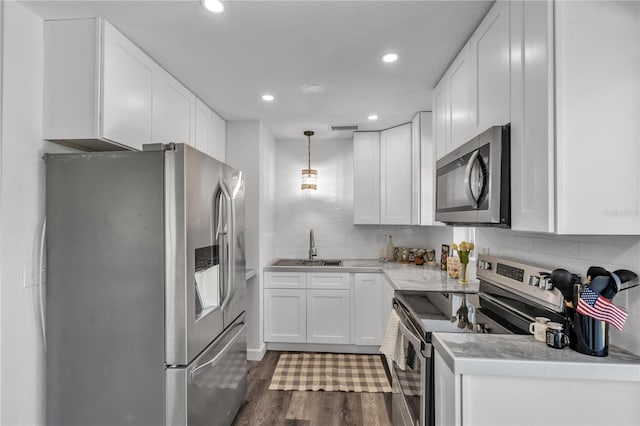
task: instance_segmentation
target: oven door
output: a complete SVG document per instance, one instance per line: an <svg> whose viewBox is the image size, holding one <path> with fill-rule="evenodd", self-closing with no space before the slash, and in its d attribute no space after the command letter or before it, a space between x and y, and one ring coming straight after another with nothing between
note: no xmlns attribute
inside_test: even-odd
<svg viewBox="0 0 640 426"><path fill-rule="evenodd" d="M427 370L431 360L431 345L426 343L417 337L417 333L413 333L405 323L399 322L399 330L402 336L404 351L404 359L405 369L401 368L395 360L392 364L392 420L394 426L424 426L428 424L426 420L427 407L426 402L428 396L425 391L427 382Z"/></svg>

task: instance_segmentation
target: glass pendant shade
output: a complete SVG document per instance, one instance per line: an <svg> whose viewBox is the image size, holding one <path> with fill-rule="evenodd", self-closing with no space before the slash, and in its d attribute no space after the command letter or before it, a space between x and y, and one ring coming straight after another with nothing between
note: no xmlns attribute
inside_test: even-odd
<svg viewBox="0 0 640 426"><path fill-rule="evenodd" d="M301 190L317 190L317 170L313 169L302 169L302 179Z"/></svg>
<svg viewBox="0 0 640 426"><path fill-rule="evenodd" d="M302 170L302 174L301 187L302 190L317 190L317 170L311 169L310 162L311 152L310 143L310 137L315 133L312 131L305 131L304 135L308 137L308 167Z"/></svg>

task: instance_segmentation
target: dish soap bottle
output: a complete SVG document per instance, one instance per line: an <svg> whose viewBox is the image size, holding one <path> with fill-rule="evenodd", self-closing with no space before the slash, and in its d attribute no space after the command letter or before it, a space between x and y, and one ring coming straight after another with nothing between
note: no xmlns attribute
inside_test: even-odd
<svg viewBox="0 0 640 426"><path fill-rule="evenodd" d="M395 260L394 246L392 241L392 237L390 234L389 237L385 250L385 258L387 261L391 261Z"/></svg>

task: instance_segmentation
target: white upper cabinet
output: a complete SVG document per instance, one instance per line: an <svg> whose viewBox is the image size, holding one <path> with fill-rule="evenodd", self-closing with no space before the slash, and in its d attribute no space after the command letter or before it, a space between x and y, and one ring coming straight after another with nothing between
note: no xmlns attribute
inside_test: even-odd
<svg viewBox="0 0 640 426"><path fill-rule="evenodd" d="M226 161L226 122L212 110L211 112L211 131L210 152L211 156L221 161Z"/></svg>
<svg viewBox="0 0 640 426"><path fill-rule="evenodd" d="M554 232L555 220L554 142L553 67L553 2L515 1L511 3L511 188L511 226L514 230L534 232Z"/></svg>
<svg viewBox="0 0 640 426"><path fill-rule="evenodd" d="M425 226L437 225L442 223L435 221L435 184L436 162L436 144L433 129L433 125L434 121L432 112L419 112L414 118L412 122L412 128L413 146L419 146L419 164L416 166L420 176L420 184L414 186L414 201L419 203L419 206L414 207L414 213L419 213L419 219L413 222Z"/></svg>
<svg viewBox="0 0 640 426"><path fill-rule="evenodd" d="M436 160L447 154L450 146L450 108L448 84L448 80L443 77L434 90L433 99L433 137L435 141L436 149Z"/></svg>
<svg viewBox="0 0 640 426"><path fill-rule="evenodd" d="M436 156L438 160L490 127L510 123L510 6L508 1L497 1L485 17L468 42L459 53L433 91L434 133L436 144Z"/></svg>
<svg viewBox="0 0 640 426"><path fill-rule="evenodd" d="M45 21L44 98L43 133L45 139L64 142L89 150L103 151L129 149L140 150L145 143L187 143L220 160L225 161L226 135L226 122L205 105L196 101L196 96L105 20L96 18Z"/></svg>
<svg viewBox="0 0 640 426"><path fill-rule="evenodd" d="M497 1L485 17L470 40L469 45L471 61L475 68L472 73L474 80L472 87L474 91L474 108L472 108L474 121L472 136L479 134L490 127L509 123L510 117L510 1Z"/></svg>
<svg viewBox="0 0 640 426"><path fill-rule="evenodd" d="M446 153L450 152L469 140L473 137L475 109L474 100L474 68L471 61L470 49L466 45L451 66L445 76L449 93L449 99L450 111L448 144L446 147Z"/></svg>
<svg viewBox="0 0 640 426"><path fill-rule="evenodd" d="M620 1L568 2L555 2L556 90L556 165L557 234L640 234L640 137L638 124L640 120L640 3Z"/></svg>
<svg viewBox="0 0 640 426"><path fill-rule="evenodd" d="M64 141L89 150L104 150L141 149L143 144L152 141L152 130L153 75L155 64L148 56L107 22L101 19L45 20L43 135L45 139Z"/></svg>
<svg viewBox="0 0 640 426"><path fill-rule="evenodd" d="M640 177L638 165L640 151L638 122L640 118L640 5L636 2L595 1L591 2L560 2L551 3L541 2L512 2L512 75L511 90L512 142L512 228L516 230L564 234L640 235Z"/></svg>
<svg viewBox="0 0 640 426"><path fill-rule="evenodd" d="M380 132L356 132L353 137L354 149L354 161L353 202L354 224L380 224Z"/></svg>
<svg viewBox="0 0 640 426"><path fill-rule="evenodd" d="M212 140L210 119L211 111L207 105L203 103L200 99L196 98L195 113L195 147L201 151L206 153L210 153L210 141Z"/></svg>
<svg viewBox="0 0 640 426"><path fill-rule="evenodd" d="M411 122L380 132L380 224L413 224L412 220L416 216L412 210L415 204L413 202L414 185L419 185L419 173L415 173L412 156L415 151L411 133Z"/></svg>
<svg viewBox="0 0 640 426"><path fill-rule="evenodd" d="M158 66L155 70L154 75L153 124L153 143L185 143L195 146L196 120L196 96L187 89L167 72Z"/></svg>
<svg viewBox="0 0 640 426"><path fill-rule="evenodd" d="M198 149L219 160L224 162L226 157L226 125L225 121L206 105L200 99L196 98L195 141L195 145Z"/></svg>

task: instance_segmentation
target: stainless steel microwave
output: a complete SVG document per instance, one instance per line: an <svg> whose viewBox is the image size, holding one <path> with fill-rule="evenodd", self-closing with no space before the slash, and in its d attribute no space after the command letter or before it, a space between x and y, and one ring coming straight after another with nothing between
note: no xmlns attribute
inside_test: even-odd
<svg viewBox="0 0 640 426"><path fill-rule="evenodd" d="M492 127L436 162L436 220L450 224L470 226L493 226L509 228L511 223L510 192L510 125Z"/></svg>

